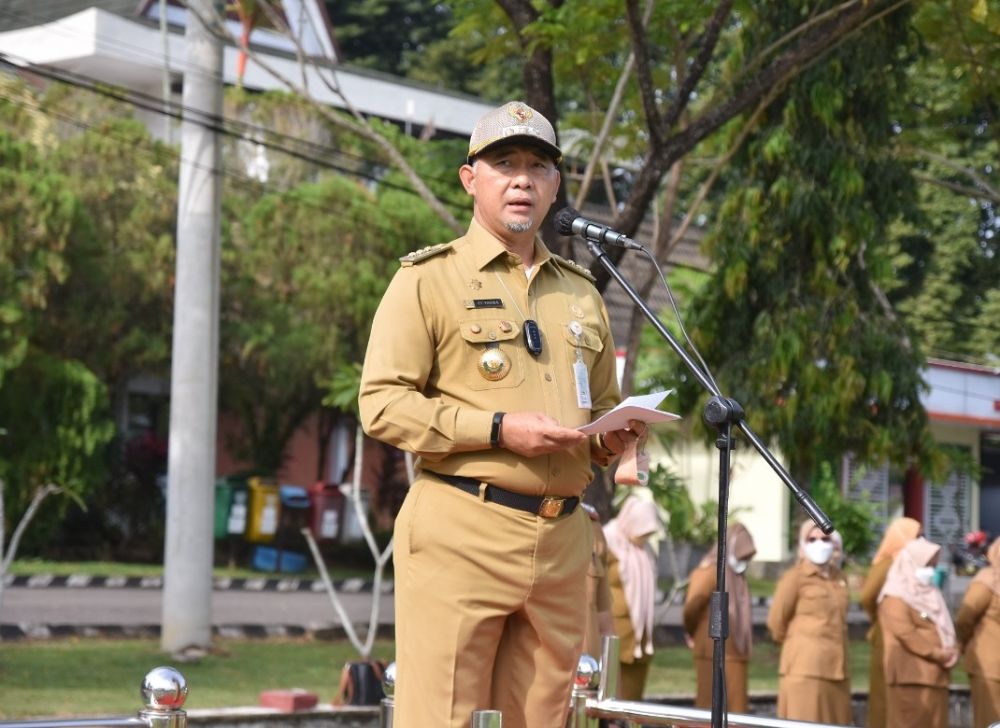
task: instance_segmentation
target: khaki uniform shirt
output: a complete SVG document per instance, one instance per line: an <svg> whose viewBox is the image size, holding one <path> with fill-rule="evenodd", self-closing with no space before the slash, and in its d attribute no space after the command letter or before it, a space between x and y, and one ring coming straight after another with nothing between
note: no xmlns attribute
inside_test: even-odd
<svg viewBox="0 0 1000 728"><path fill-rule="evenodd" d="M362 423L367 434L419 455L419 466L442 474L464 476L530 495L578 496L592 479L591 463L608 464L608 454L592 436L588 445L527 459L503 448L488 446L494 412L541 411L568 428L583 425L613 408L620 400L614 348L606 309L586 269L552 255L536 237L534 267L528 279L519 257L508 252L500 242L473 220L466 235L452 242L403 257L403 266L390 283L374 319L362 375L359 404ZM495 380L485 377L480 364L485 351L498 348L507 359L504 377ZM573 367L579 355L589 372L590 408L579 407ZM535 358L526 348L522 327L526 318L536 320L543 339L543 351Z"/></svg>
<svg viewBox="0 0 1000 728"><path fill-rule="evenodd" d="M709 625L711 595L716 589L717 584L716 563L697 567L690 573L682 614L685 632L692 637L693 644L692 649L694 657L698 659L713 659L715 642L709 635L708 623ZM747 662L748 656L738 651L733 640L726 642L726 660ZM735 598L730 594L729 599Z"/></svg>
<svg viewBox="0 0 1000 728"><path fill-rule="evenodd" d="M847 616L849 597L846 581L839 569L831 568L828 577L824 577L817 566L806 560L802 560L786 572L779 581L767 619L767 626L775 641L782 644L779 668L780 675L799 675L837 681L847 678Z"/></svg>
<svg viewBox="0 0 1000 728"><path fill-rule="evenodd" d="M989 680L1000 681L1000 596L986 585L974 581L967 590L955 621L956 634L959 642L965 646L965 655L964 664L968 673L981 676Z"/></svg>
<svg viewBox="0 0 1000 728"><path fill-rule="evenodd" d="M879 621L883 632L884 648L884 670L887 685L921 685L937 687L947 687L949 683L949 671L943 667L947 654L943 648L937 628L933 622L898 597L886 596L879 604Z"/></svg>

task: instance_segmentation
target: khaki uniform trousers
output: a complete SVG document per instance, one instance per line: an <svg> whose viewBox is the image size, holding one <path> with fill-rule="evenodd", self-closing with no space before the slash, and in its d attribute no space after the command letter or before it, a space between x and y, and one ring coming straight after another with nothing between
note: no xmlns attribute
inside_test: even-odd
<svg viewBox="0 0 1000 728"><path fill-rule="evenodd" d="M726 700L728 712L739 713L747 713L749 708L747 660L732 659L727 656L725 663ZM712 707L713 659L695 658L696 678L696 694L694 707L708 709Z"/></svg>
<svg viewBox="0 0 1000 728"><path fill-rule="evenodd" d="M779 718L845 725L853 725L853 720L849 679L831 680L799 675L780 676L777 712ZM917 728L915 723L911 728Z"/></svg>
<svg viewBox="0 0 1000 728"><path fill-rule="evenodd" d="M974 728L986 728L994 722L1000 721L1000 681L988 679L980 675L970 674L969 677L973 708Z"/></svg>
<svg viewBox="0 0 1000 728"><path fill-rule="evenodd" d="M888 684L887 689L887 728L949 728L949 691L947 687L936 687L921 685L897 684Z"/></svg>
<svg viewBox="0 0 1000 728"><path fill-rule="evenodd" d="M587 514L578 506L572 514L550 519L485 501L423 475L413 485L396 520L394 548L397 682L395 688L394 728L468 728L473 710L501 710L505 728L557 728L565 724L576 666L582 647L586 615L585 582L591 555L592 528Z"/></svg>

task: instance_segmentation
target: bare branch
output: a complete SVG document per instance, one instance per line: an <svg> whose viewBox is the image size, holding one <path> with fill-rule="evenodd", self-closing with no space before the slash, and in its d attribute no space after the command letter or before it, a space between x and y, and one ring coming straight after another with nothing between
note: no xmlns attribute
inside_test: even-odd
<svg viewBox="0 0 1000 728"><path fill-rule="evenodd" d="M381 134L377 132L343 93L335 82L336 74L332 67L326 68L335 81L331 84L324 76L322 67L313 60L312 67L316 74L332 92L339 97L354 119L349 119L335 112L331 108L315 99L309 91L306 84L296 84L279 71L256 52L248 47L246 51L248 58L287 88L302 97L327 120L376 144L394 166L402 172L417 193L440 218L457 234L464 232L464 228L428 187L395 146ZM197 16L209 31L224 40L239 45L239 41L227 30L221 16L215 11L212 18ZM306 55L298 38L290 36L297 49L297 54L303 61ZM199 12L189 6L188 10L194 14Z"/></svg>
<svg viewBox="0 0 1000 728"><path fill-rule="evenodd" d="M688 106L691 96L697 84L701 79L715 50L723 26L730 13L733 4L732 0L723 0L719 4L707 25L704 33L699 43L700 47L698 53L683 79L676 97L664 116L663 122L664 126L663 132L664 136L668 134L670 129L676 124L681 114Z"/></svg>
<svg viewBox="0 0 1000 728"><path fill-rule="evenodd" d="M592 155L588 161L574 204L577 209L582 208L590 187L598 159L602 158L604 148L616 118L628 80L631 76L635 61L635 54L634 49L629 55L620 74L610 102L605 114L601 127L595 140ZM647 0L642 20L644 26L648 25L653 7L653 0Z"/></svg>
<svg viewBox="0 0 1000 728"><path fill-rule="evenodd" d="M5 575L16 556L20 541L28 526L35 516L42 502L50 495L62 493L64 489L53 484L48 484L36 489L28 506L18 523L13 533L5 553L2 540L3 531L0 531L0 576ZM0 481L0 503L2 503L3 481ZM2 515L2 507L0 507L0 515Z"/></svg>
<svg viewBox="0 0 1000 728"><path fill-rule="evenodd" d="M637 81L639 88L645 115L647 128L650 134L650 143L653 148L659 147L662 142L661 133L663 126L656 102L656 94L653 81L645 32L645 15L640 17L636 4L636 0L626 0L626 18L632 40L633 51L630 58L634 59Z"/></svg>
<svg viewBox="0 0 1000 728"><path fill-rule="evenodd" d="M996 204L1000 204L1000 196L994 191L986 191L978 187L971 187L937 178L929 174L916 172L913 176L917 179L944 188L961 195L972 198L988 200Z"/></svg>

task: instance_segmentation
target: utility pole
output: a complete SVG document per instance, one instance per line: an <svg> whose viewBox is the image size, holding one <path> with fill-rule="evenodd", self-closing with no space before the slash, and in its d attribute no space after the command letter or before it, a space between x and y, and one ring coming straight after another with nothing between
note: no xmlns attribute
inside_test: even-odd
<svg viewBox="0 0 1000 728"><path fill-rule="evenodd" d="M210 646L217 409L221 191L220 148L213 127L222 114L222 42L202 24L217 16L213 6L220 0L188 0L183 83L183 99L172 354L167 506L161 644L164 651L175 653L189 647Z"/></svg>

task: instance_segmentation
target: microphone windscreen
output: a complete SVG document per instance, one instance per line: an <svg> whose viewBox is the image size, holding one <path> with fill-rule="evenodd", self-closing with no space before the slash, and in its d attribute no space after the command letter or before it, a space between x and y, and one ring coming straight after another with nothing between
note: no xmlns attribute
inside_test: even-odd
<svg viewBox="0 0 1000 728"><path fill-rule="evenodd" d="M554 218L554 223L559 234L566 236L573 235L573 222L580 216L578 211L572 208L567 206L558 211Z"/></svg>

